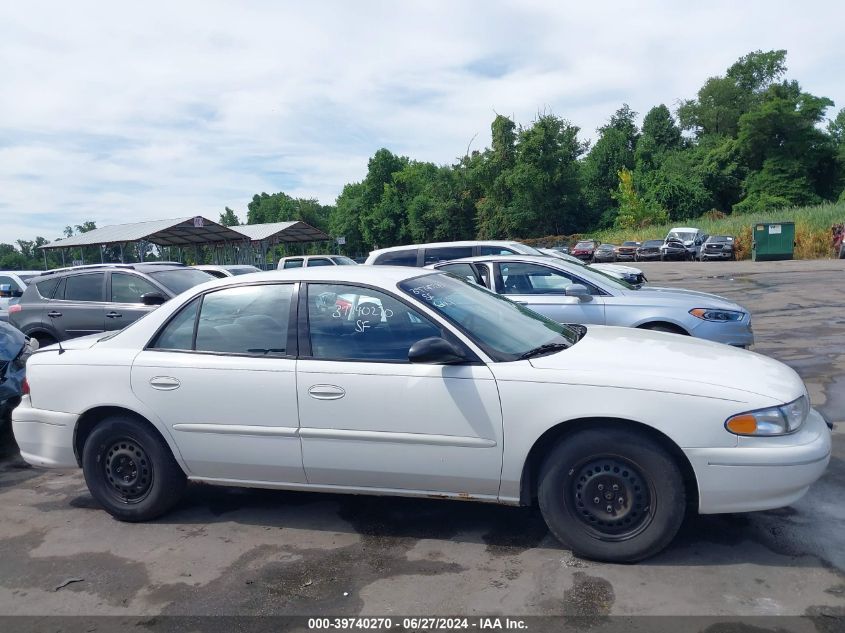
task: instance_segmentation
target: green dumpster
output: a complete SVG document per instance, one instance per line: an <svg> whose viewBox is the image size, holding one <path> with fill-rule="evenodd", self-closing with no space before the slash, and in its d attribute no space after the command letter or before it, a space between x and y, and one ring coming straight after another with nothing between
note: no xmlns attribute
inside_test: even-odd
<svg viewBox="0 0 845 633"><path fill-rule="evenodd" d="M753 226L752 261L758 261L789 260L793 259L795 239L795 222L779 222L777 223L758 223Z"/></svg>

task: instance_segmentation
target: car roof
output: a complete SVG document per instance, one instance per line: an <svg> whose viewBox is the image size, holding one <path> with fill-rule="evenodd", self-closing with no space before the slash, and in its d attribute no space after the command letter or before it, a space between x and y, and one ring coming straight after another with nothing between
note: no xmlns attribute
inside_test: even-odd
<svg viewBox="0 0 845 633"><path fill-rule="evenodd" d="M702 229L693 227L677 227L670 229L669 232L703 232Z"/></svg>
<svg viewBox="0 0 845 633"><path fill-rule="evenodd" d="M5 275L39 275L45 271L39 270L0 270L0 274Z"/></svg>
<svg viewBox="0 0 845 633"><path fill-rule="evenodd" d="M174 262L140 262L132 264L98 264L64 268L40 272L41 277L49 277L61 275L66 275L84 272L98 272L110 270L117 271L129 271L133 270L137 272L145 273L175 270L183 270L189 268L182 264Z"/></svg>
<svg viewBox="0 0 845 633"><path fill-rule="evenodd" d="M252 281L287 281L324 282L328 283L337 282L363 283L376 285L393 284L419 276L437 273L436 271L412 267L390 266L363 266L336 266L307 268L279 269L252 273L235 277L216 279L206 283L210 286L218 286L235 285Z"/></svg>
<svg viewBox="0 0 845 633"><path fill-rule="evenodd" d="M463 241L455 241L437 242L396 246L374 250L370 252L370 256L383 253L396 251L426 248L434 248L472 246L509 246L515 244L522 244L514 240L467 240Z"/></svg>
<svg viewBox="0 0 845 633"><path fill-rule="evenodd" d="M287 256L280 259L283 260L291 259L314 258L324 258L337 257L342 255L332 254L309 254L307 255L295 255Z"/></svg>

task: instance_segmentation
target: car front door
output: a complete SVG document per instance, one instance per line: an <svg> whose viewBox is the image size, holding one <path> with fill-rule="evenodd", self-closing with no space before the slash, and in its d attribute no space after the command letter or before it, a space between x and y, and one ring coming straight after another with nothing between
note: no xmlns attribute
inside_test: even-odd
<svg viewBox="0 0 845 633"><path fill-rule="evenodd" d="M146 293L157 293L167 296L165 291L140 275L126 272L111 272L109 276L107 295L109 296L110 304L105 311L105 329L108 331L121 329L158 307L144 304L141 298Z"/></svg>
<svg viewBox="0 0 845 633"><path fill-rule="evenodd" d="M211 480L284 483L301 483L305 481L298 430L295 366L295 328L289 332L295 285L291 283L254 283L210 291L192 301L175 314L133 363L131 380L133 392L154 411L169 429L192 476Z"/></svg>
<svg viewBox="0 0 845 633"><path fill-rule="evenodd" d="M560 323L591 324L605 325L605 304L601 290L588 282L558 269L530 262L499 262L494 264L494 274L496 291L521 304ZM566 295L566 288L574 284L586 286L589 295L580 297Z"/></svg>
<svg viewBox="0 0 845 633"><path fill-rule="evenodd" d="M482 363L455 365L412 364L407 360L410 346L421 339L449 334L410 304L379 290L356 285L310 283L300 305L300 314L306 314L308 327L300 340L297 380L303 459L309 483L327 486L450 493L493 498L498 494L503 444L501 411L496 383L490 370Z"/></svg>

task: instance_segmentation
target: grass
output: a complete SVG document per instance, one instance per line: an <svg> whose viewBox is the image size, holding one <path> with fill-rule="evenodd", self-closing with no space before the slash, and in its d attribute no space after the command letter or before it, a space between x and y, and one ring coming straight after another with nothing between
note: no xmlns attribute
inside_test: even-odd
<svg viewBox="0 0 845 633"><path fill-rule="evenodd" d="M796 240L795 257L799 259L834 257L832 242L831 227L836 224L845 222L845 203L840 202L835 204L790 208L761 213L738 215L729 215L719 218L706 215L698 219L680 220L641 229L607 229L582 236L593 238L605 243L619 244L628 240L643 241L649 239L663 239L671 228L678 226L689 226L701 228L706 234L735 236L738 258L742 259L751 257L751 244L752 226L761 222L796 222ZM553 246L554 237L531 240L531 242L547 242Z"/></svg>

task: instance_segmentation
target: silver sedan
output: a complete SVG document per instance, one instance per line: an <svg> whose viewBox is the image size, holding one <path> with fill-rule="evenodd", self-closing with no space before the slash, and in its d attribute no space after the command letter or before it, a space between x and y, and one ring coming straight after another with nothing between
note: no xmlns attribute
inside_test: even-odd
<svg viewBox="0 0 845 633"><path fill-rule="evenodd" d="M680 289L655 287L647 285L639 287L591 268L548 257L514 255L477 257L438 263L430 267L448 271L485 286L561 323L591 324L633 327L683 334L740 347L750 347L754 341L750 313L743 307L717 295Z"/></svg>

